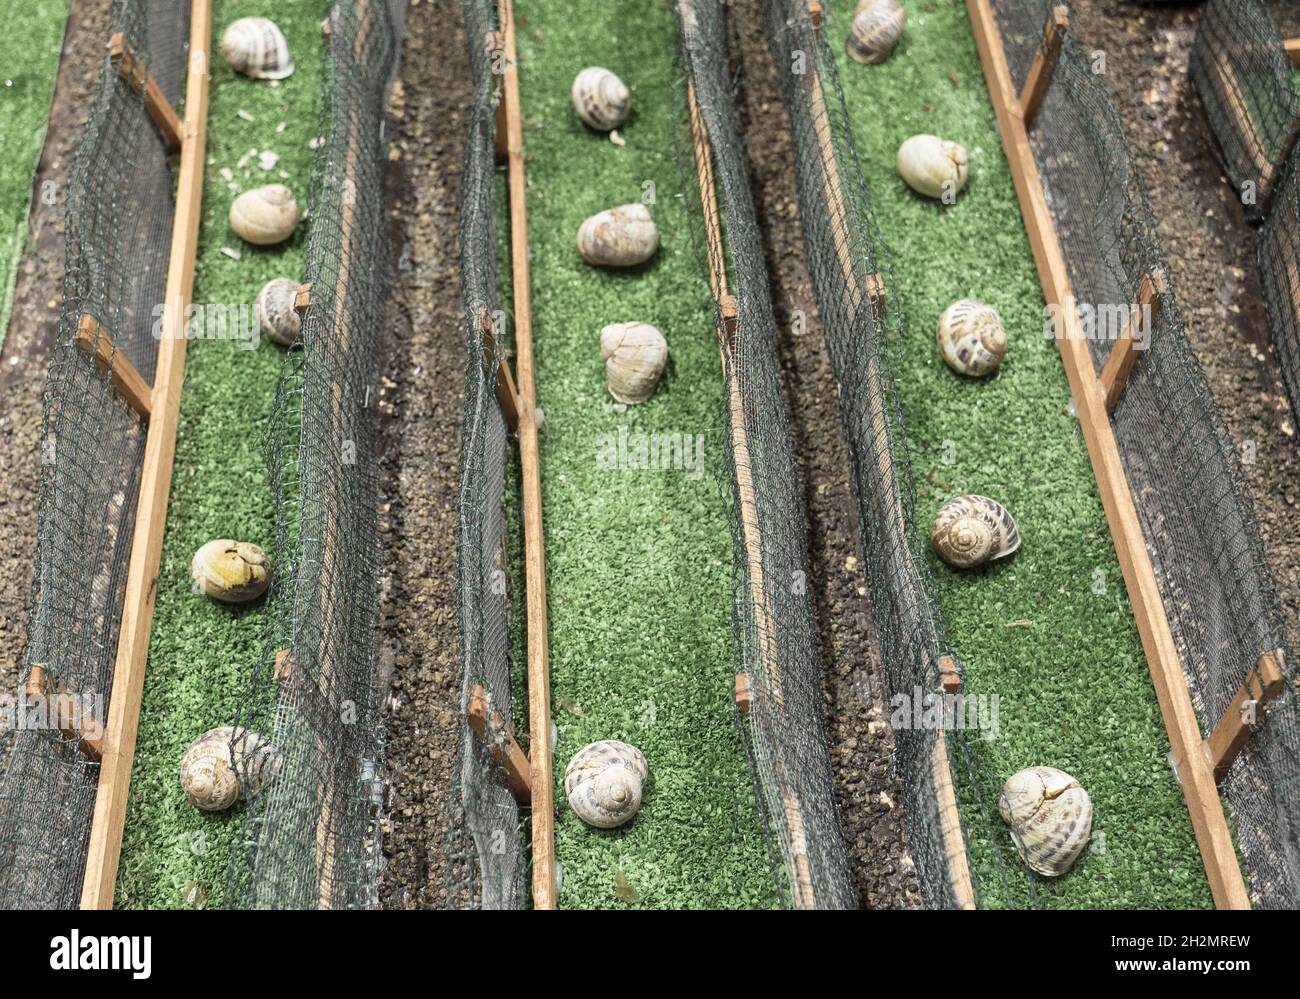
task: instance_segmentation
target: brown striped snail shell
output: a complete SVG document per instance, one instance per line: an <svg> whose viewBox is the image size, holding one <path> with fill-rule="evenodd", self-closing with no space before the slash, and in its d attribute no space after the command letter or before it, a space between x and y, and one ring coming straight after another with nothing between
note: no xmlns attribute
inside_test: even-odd
<svg viewBox="0 0 1300 999"><path fill-rule="evenodd" d="M946 563L957 568L971 568L1011 555L1021 545L1018 527L1008 511L999 503L987 497L976 495L967 495L954 498L942 506L934 521L931 532L931 543L935 550Z"/></svg>
<svg viewBox="0 0 1300 999"><path fill-rule="evenodd" d="M647 208L642 203L631 203L598 213L585 220L580 227L577 236L577 248L583 260L591 265L624 267L638 265L650 259L658 249L659 241L658 232Z"/></svg>
<svg viewBox="0 0 1300 999"><path fill-rule="evenodd" d="M987 375L998 368L1006 352L1008 341L1006 332L998 312L991 306L969 299L961 299L944 310L937 323L937 343L944 361L952 369L960 374L975 377Z"/></svg>
<svg viewBox="0 0 1300 999"><path fill-rule="evenodd" d="M628 404L644 403L652 397L664 371L668 355L668 345L659 330L647 323L638 322L609 324L601 330L600 343L608 390L617 401Z"/></svg>
<svg viewBox="0 0 1300 999"><path fill-rule="evenodd" d="M298 285L292 278L275 278L263 286L254 303L254 317L260 328L275 342L284 346L290 346L297 341L301 333L301 317L295 309Z"/></svg>
<svg viewBox="0 0 1300 999"><path fill-rule="evenodd" d="M209 730L191 743L183 757L180 768L180 780L183 792L191 805L204 811L220 811L234 806L242 798L241 777L249 782L249 792L255 795L272 779L279 766L279 752L257 733L228 726Z"/></svg>
<svg viewBox="0 0 1300 999"><path fill-rule="evenodd" d="M574 755L565 770L565 795L575 813L586 823L597 828L614 828L629 822L641 807L643 786L648 776L648 766L640 749L613 739L589 744Z"/></svg>
<svg viewBox="0 0 1300 999"><path fill-rule="evenodd" d="M577 74L571 89L571 98L576 111L584 123L599 131L609 131L621 125L626 118L630 108L630 91L617 75L602 67L587 67Z"/></svg>
<svg viewBox="0 0 1300 999"><path fill-rule="evenodd" d="M223 33L221 45L224 57L234 70L252 78L276 80L290 76L294 70L294 65L285 36L274 22L265 17L245 17L232 22Z"/></svg>
<svg viewBox="0 0 1300 999"><path fill-rule="evenodd" d="M1068 872L1087 846L1090 836L1093 810L1089 796L1076 779L1066 772L1053 767L1037 766L1018 771L1005 782L999 800L999 810L1003 819L1009 825L1013 841L1026 865L1038 874L1048 877L1058 877Z"/></svg>
<svg viewBox="0 0 1300 999"><path fill-rule="evenodd" d="M246 242L256 245L272 245L282 242L292 234L300 218L298 205L291 190L282 184L270 184L244 192L233 200L229 213L229 222L233 231Z"/></svg>
<svg viewBox="0 0 1300 999"><path fill-rule="evenodd" d="M927 133L909 137L900 147L896 156L896 167L899 174L914 191L927 197L939 199L950 193L954 196L964 188L968 177L968 162L966 149L959 144Z"/></svg>
<svg viewBox="0 0 1300 999"><path fill-rule="evenodd" d="M882 62L889 57L902 35L905 23L905 9L895 0L862 0L855 12L847 42L847 53L856 61L867 64Z"/></svg>
<svg viewBox="0 0 1300 999"><path fill-rule="evenodd" d="M270 580L269 566L264 551L257 545L228 539L216 539L205 544L194 554L191 565L191 575L198 589L210 598L229 603L242 603L256 599L266 591Z"/></svg>

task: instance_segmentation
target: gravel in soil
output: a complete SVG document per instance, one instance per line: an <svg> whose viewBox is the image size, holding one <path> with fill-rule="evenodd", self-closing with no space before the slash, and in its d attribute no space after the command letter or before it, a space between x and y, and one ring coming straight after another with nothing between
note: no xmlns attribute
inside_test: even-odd
<svg viewBox="0 0 1300 999"><path fill-rule="evenodd" d="M71 6L43 149L38 164L32 190L56 192L53 205L34 197L28 219L27 248L18 265L9 328L0 353L0 691L14 691L26 642L26 609L30 594L36 542L36 515L41 446L43 389L51 350L57 336L64 265L64 192L72 155L83 128L101 66L110 6L108 0L91 0ZM6 736L0 731L0 752Z"/></svg>
<svg viewBox="0 0 1300 999"><path fill-rule="evenodd" d="M1107 70L1102 79L1122 121L1148 193L1189 338L1237 448L1239 475L1258 519L1266 557L1282 602L1291 649L1300 648L1300 442L1271 344L1255 253L1256 235L1216 157L1215 140L1198 94L1186 71L1198 20L1197 7L1142 6L1119 0L1076 0L1071 4L1074 29L1087 46L1106 51Z"/></svg>
<svg viewBox="0 0 1300 999"><path fill-rule="evenodd" d="M446 906L445 805L458 731L459 657L455 607L455 531L465 354L459 275L458 224L463 148L470 96L468 56L458 4L414 0L408 12L399 76L389 102L388 205L395 262L379 395L381 464L380 548L384 555L380 610L380 683L392 682L385 705L389 816L383 844L386 864L381 883L381 902L387 908L441 908Z"/></svg>

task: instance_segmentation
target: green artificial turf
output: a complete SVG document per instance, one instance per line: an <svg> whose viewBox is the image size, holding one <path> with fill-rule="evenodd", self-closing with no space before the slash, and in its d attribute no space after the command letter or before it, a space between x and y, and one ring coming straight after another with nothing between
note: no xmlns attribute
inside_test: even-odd
<svg viewBox="0 0 1300 999"><path fill-rule="evenodd" d="M964 5L957 0L908 1L904 40L887 63L859 66L834 45L878 219L891 248L908 320L896 370L913 458L922 529L945 500L959 493L983 493L1004 502L1019 524L1024 543L1015 556L984 571L956 572L930 554L947 630L967 669L966 693L999 696L997 738L971 740L981 764L998 783L1025 765L1052 765L1072 773L1090 793L1094 806L1094 843L1069 876L1037 885L1042 904L1055 907L1200 907L1211 901L1181 791L1167 761L1169 746L1079 427L1055 343L1043 335L1044 303ZM942 309L965 296L996 306L1009 332L1010 346L998 377L966 381L945 368L934 345L935 323ZM909 135L928 131L959 142L970 152L970 185L951 208L913 195L894 171L895 150ZM976 809L966 808L978 870L993 882ZM830 37L841 39L853 4L835 0ZM995 836L1007 836L997 812L995 783L986 802Z"/></svg>
<svg viewBox="0 0 1300 999"><path fill-rule="evenodd" d="M200 813L186 802L178 782L178 766L188 743L209 728L230 724L264 646L261 602L238 610L192 592L188 566L193 552L209 539L227 537L255 542L270 550L274 541L274 512L261 445L285 351L265 338L253 350L229 341L193 338L188 345L185 381L153 631L116 902L121 907L187 907L195 885L211 907L220 902L229 852L243 817L241 808L222 814ZM306 210L312 152L308 144L318 129L323 49L320 23L329 11L329 0L281 5L273 15L287 37L296 65L295 74L275 85L235 75L219 56L213 59L203 208L193 300L198 304L250 304L264 283L274 277L303 277L306 223L280 247L258 248L244 243L228 228L228 207L239 192L267 183L287 183ZM236 17L267 14L265 4L255 0L215 0L213 14L213 49L218 52L221 33ZM281 158L273 170L263 171L255 154L238 164L252 150L277 152ZM243 257L238 262L222 253L223 246L237 249ZM221 176L223 167L233 171L232 182Z"/></svg>
<svg viewBox="0 0 1300 999"><path fill-rule="evenodd" d="M18 260L25 241L33 175L43 143L67 17L67 0L25 0L6 9L6 30L0 38L0 171L0 348L4 344L12 303L12 293ZM38 207L45 211L63 211L56 191L52 190L39 195Z"/></svg>
<svg viewBox="0 0 1300 999"><path fill-rule="evenodd" d="M672 106L677 31L667 3L636 0L584 5L580 17L568 6L530 1L516 5L525 135L537 384L545 419L541 442L553 705L558 734L555 775L558 788L571 755L591 740L625 739L645 752L651 774L642 810L631 825L610 832L588 828L561 799L556 832L563 907L760 907L775 904L771 872L732 710L731 554L722 427L725 399L708 288L684 218L676 129L681 118ZM645 182L653 182L661 249L650 265L627 272L589 268L576 254L574 237L585 216L642 198ZM651 401L638 407L617 406L605 387L598 337L604 324L630 320L648 321L665 333L671 368ZM613 69L631 88L633 110L620 147L580 123L569 100L570 85L578 70L593 63ZM621 432L703 436L707 467L701 472L599 467L598 449Z"/></svg>

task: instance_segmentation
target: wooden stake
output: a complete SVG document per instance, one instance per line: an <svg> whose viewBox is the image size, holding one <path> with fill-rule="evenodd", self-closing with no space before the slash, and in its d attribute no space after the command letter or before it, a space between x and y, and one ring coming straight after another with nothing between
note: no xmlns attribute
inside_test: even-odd
<svg viewBox="0 0 1300 999"><path fill-rule="evenodd" d="M112 905L133 762L173 462L186 349L185 318L192 291L203 182L207 109L211 0L192 0L184 124L162 329L140 487L106 730L81 899L81 908L106 909Z"/></svg>
<svg viewBox="0 0 1300 999"><path fill-rule="evenodd" d="M1144 322L1139 316L1146 315L1150 317L1145 320L1148 347L1156 325L1166 288L1163 278L1160 274L1144 274L1140 282L1137 307L1141 311L1131 316L1112 347L1100 374L1101 387L1107 413L1113 414L1123 394L1132 369L1137 359L1139 339L1135 334L1139 331L1138 326Z"/></svg>
<svg viewBox="0 0 1300 999"><path fill-rule="evenodd" d="M63 683L52 684L44 665L32 665L24 686L24 694L28 701L38 700L42 702L49 716L54 719L55 726L65 737L76 739L80 752L90 760L98 762L102 757L104 729L99 719L87 711L85 704L71 694Z"/></svg>
<svg viewBox="0 0 1300 999"><path fill-rule="evenodd" d="M493 319L487 309L483 308L480 313L479 324L483 339L484 365L484 375L491 375L495 366L495 390L498 402L507 425L511 432L516 432L518 427L519 399L514 380L504 355L498 348Z"/></svg>
<svg viewBox="0 0 1300 999"><path fill-rule="evenodd" d="M181 128L179 119L152 74L147 71L135 51L126 41L123 32L118 32L110 39L110 62L135 93L143 96L146 111L158 129L170 151L178 150L181 146Z"/></svg>
<svg viewBox="0 0 1300 999"><path fill-rule="evenodd" d="M1300 67L1300 37L1284 39L1283 43L1284 53L1292 66Z"/></svg>
<svg viewBox="0 0 1300 999"><path fill-rule="evenodd" d="M823 26L823 5L822 0L808 0L807 7L811 22L817 39L820 40Z"/></svg>
<svg viewBox="0 0 1300 999"><path fill-rule="evenodd" d="M940 657L938 661L940 672L941 688L945 694L952 695L959 693L961 685L961 676L956 662L953 657L945 655Z"/></svg>
<svg viewBox="0 0 1300 999"><path fill-rule="evenodd" d="M522 488L528 647L528 688L530 731L530 779L532 810L532 894L535 909L554 909L557 905L549 655L543 523L532 334L524 152L516 41L512 3L501 0L499 8L504 34L504 74L502 99L505 105L515 328L515 343L519 406L518 422Z"/></svg>
<svg viewBox="0 0 1300 999"><path fill-rule="evenodd" d="M293 308L298 313L300 317L304 317L310 307L311 301L311 292L312 286L310 282L306 282L299 285L296 292Z"/></svg>
<svg viewBox="0 0 1300 999"><path fill-rule="evenodd" d="M1054 7L1046 27L1043 46L1037 51L1032 61L1018 102L1019 112L1026 129L1031 127L1047 90L1059 56L1065 33L1068 29L1068 8L1062 5Z"/></svg>
<svg viewBox="0 0 1300 999"><path fill-rule="evenodd" d="M487 745L492 756L503 768L507 782L517 801L524 805L530 804L531 796L529 775L530 767L528 758L508 729L500 712L489 710L486 690L480 685L471 686L468 710L469 724L476 737Z"/></svg>
<svg viewBox="0 0 1300 999"><path fill-rule="evenodd" d="M1249 908L1249 902L1222 806L1209 765L1202 750L1199 726L1165 611L1144 536L1105 407L1105 400L1076 314L1061 309L1068 330L1057 340L1150 670L1214 900L1220 908ZM971 21L1046 301L1053 304L1073 301L1066 263L1054 230L1050 210L1023 122L1015 112L1016 98L990 0L967 0Z"/></svg>
<svg viewBox="0 0 1300 999"><path fill-rule="evenodd" d="M109 333L101 327L93 315L83 314L79 320L75 341L77 346L93 356L101 373L109 374L116 391L133 409L148 420L151 409L151 389L123 352L116 348Z"/></svg>
<svg viewBox="0 0 1300 999"><path fill-rule="evenodd" d="M742 714L749 715L752 705L752 691L750 677L747 672L740 672L735 675L734 684L734 696L736 705Z"/></svg>
<svg viewBox="0 0 1300 999"><path fill-rule="evenodd" d="M966 847L955 790L952 780L945 738L940 733L936 737L932 753L932 776L939 813L941 834L948 863L950 881L958 907L964 910L972 910L976 908L974 888L967 857Z"/></svg>
<svg viewBox="0 0 1300 999"><path fill-rule="evenodd" d="M1227 776L1235 759L1245 747L1257 724L1256 720L1265 702L1278 696L1285 689L1286 681L1282 671L1283 651L1279 649L1261 656L1221 716L1204 745L1205 754L1214 772L1215 781L1220 782Z"/></svg>

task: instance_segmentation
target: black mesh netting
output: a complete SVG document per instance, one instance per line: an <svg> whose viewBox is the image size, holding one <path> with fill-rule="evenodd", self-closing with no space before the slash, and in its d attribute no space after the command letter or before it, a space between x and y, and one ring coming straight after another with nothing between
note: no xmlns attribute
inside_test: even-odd
<svg viewBox="0 0 1300 999"><path fill-rule="evenodd" d="M448 897L452 908L519 908L528 900L520 811L489 743L474 736L467 719L471 690L482 687L489 711L501 717L492 737L498 741L523 718L513 714L508 619L505 499L507 458L507 428L495 394L496 345L505 350L504 323L497 282L494 119L500 98L501 46L497 36L498 14L494 0L462 0L474 90L466 141L460 224L461 271L466 349L466 371L457 531L457 607L461 664L461 731L449 798L448 833Z"/></svg>
<svg viewBox="0 0 1300 999"><path fill-rule="evenodd" d="M163 302L174 206L172 174L165 142L149 120L143 101L110 64L106 36L98 87L70 169L66 193L66 266L59 331L45 387L37 543L23 682L37 666L45 673L47 691L64 690L80 698L80 708L102 720L107 716L147 425L75 339L82 317L91 317L95 340L127 358L148 384L153 380L157 353L155 304ZM44 726L0 732L0 908L66 908L78 905L100 766L79 752L76 738ZM110 15L110 34L121 32L174 106L178 103L188 50L189 4L183 0L116 0Z"/></svg>
<svg viewBox="0 0 1300 999"><path fill-rule="evenodd" d="M386 93L399 55L403 2L337 3L330 16L318 147L312 170L306 274L312 292L302 325L302 342L286 355L265 445L277 510L276 579L267 603L269 647L240 707L238 725L265 735L277 749L276 776L260 794L253 795L230 864L225 904L235 908L336 908L377 906L384 776L382 732L375 672L375 634L378 596L376 386L390 262L384 199Z"/></svg>
<svg viewBox="0 0 1300 999"><path fill-rule="evenodd" d="M1235 473L1231 445L1203 373L1189 345L1175 296L1168 290L1161 295L1147 349L1141 351L1113 417L1113 428L1158 580L1162 599L1204 733L1216 723L1261 655L1281 651L1286 662L1286 691L1273 703L1221 787L1235 825L1253 905L1293 908L1300 903L1300 728L1293 666L1286 655L1281 611L1261 551L1256 524ZM1029 133L1068 268L1073 293L1081 308L1136 302L1143 275L1164 273L1163 258L1149 204L1117 116L1083 46L1067 33L1046 97ZM993 5L1015 85L1022 86L1031 59L1040 50L1051 5L1043 0L1000 0ZM1088 346L1098 368L1107 358L1111 340L1098 336Z"/></svg>
<svg viewBox="0 0 1300 999"><path fill-rule="evenodd" d="M1299 153L1292 154L1271 200L1269 214L1260 231L1257 247L1257 262L1260 270L1261 286L1269 318L1270 329L1279 367L1296 419L1300 421L1300 164Z"/></svg>

